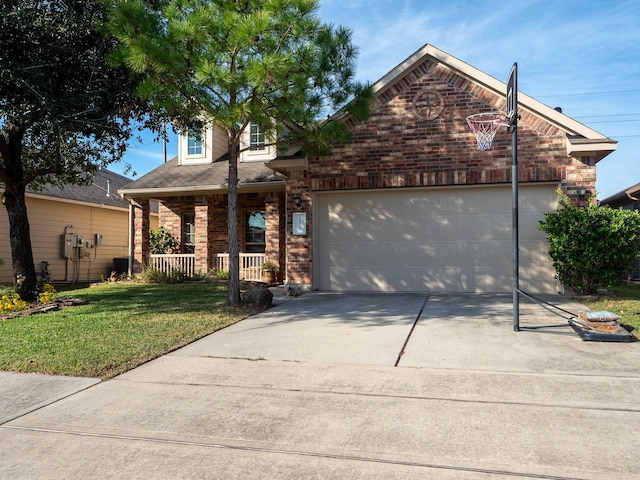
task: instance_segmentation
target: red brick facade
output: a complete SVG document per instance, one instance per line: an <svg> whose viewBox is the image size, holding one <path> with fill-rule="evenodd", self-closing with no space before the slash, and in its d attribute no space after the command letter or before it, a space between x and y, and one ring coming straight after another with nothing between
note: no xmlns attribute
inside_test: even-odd
<svg viewBox="0 0 640 480"><path fill-rule="evenodd" d="M475 113L504 110L506 98L492 93L440 64L427 60L406 73L404 77L379 94L373 105L370 118L363 123L352 119L347 122L353 136L352 144L334 149L329 157L309 159L309 171L292 173L287 180L287 199L300 194L304 200L302 209L307 212L309 229L312 225L312 193L322 191L511 183L511 134L505 126L497 133L490 151L476 150L476 138L467 125L466 117ZM520 182L542 182L557 181L570 196L576 198L577 187L582 185L592 192L595 188L595 160L588 158L578 160L568 156L565 132L522 109L518 129L518 176ZM287 272L290 283L312 285L313 269L312 231L305 237L288 237L287 251L288 255ZM420 115L415 104L425 92L437 99L439 109L429 118ZM291 215L287 220L287 232L291 233Z"/></svg>
<svg viewBox="0 0 640 480"><path fill-rule="evenodd" d="M489 151L477 151L475 137L466 123L466 117L475 113L505 110L505 96L469 78L447 64L426 56L377 91L369 119L362 122L348 118L346 122L353 136L352 143L334 149L329 157L309 158L307 168L296 167L286 172L286 192L246 193L239 195L239 226L240 252L244 249L244 212L258 209L267 211L266 258L278 262L285 274L281 279L291 284L309 286L313 285L313 193L324 191L449 186L453 185L506 184L511 183L512 161L511 134L506 127L499 130ZM595 191L595 157L572 158L568 153L567 133L555 124L525 108L521 108L518 129L519 182L557 182L572 198L577 198L577 187L583 186L590 191ZM227 252L226 194L204 196L173 197L161 199L159 221L179 238L181 230L181 213L187 211L196 212L196 270L205 271L210 268L217 253ZM305 235L293 235L293 212L306 212L307 228ZM143 251L136 243L136 257Z"/></svg>

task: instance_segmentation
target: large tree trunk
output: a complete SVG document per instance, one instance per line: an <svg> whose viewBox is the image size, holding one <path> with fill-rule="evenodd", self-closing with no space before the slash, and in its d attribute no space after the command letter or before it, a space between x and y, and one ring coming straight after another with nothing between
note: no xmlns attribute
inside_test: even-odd
<svg viewBox="0 0 640 480"><path fill-rule="evenodd" d="M228 305L233 306L239 305L241 301L240 292L239 266L238 213L238 169L237 164L238 160L237 141L230 137L229 142L229 167L228 190L228 231L229 265L228 288L227 301Z"/></svg>
<svg viewBox="0 0 640 480"><path fill-rule="evenodd" d="M9 226L9 234L12 257L14 291L25 301L35 301L38 296L38 283L34 263L30 235L30 231L25 198L25 189L21 155L22 151L22 129L11 126L9 130L8 141L1 141L2 157L4 161L3 178L5 185L5 192L2 200L7 210Z"/></svg>

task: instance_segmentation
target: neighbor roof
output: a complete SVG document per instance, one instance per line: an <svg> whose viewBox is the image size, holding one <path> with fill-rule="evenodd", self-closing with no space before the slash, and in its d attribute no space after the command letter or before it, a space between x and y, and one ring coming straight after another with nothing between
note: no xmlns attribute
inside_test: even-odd
<svg viewBox="0 0 640 480"><path fill-rule="evenodd" d="M620 204L625 201L637 201L640 197L640 183L638 183L626 189L612 195L599 202L599 203L607 205L612 205L616 206Z"/></svg>
<svg viewBox="0 0 640 480"><path fill-rule="evenodd" d="M119 190L123 195L143 197L164 196L168 194L197 194L217 192L222 193L226 192L228 188L228 179L229 163L223 159L212 163L197 165L180 165L176 157ZM284 189L285 182L283 177L276 174L262 162L239 162L238 167L239 190L244 192L279 189Z"/></svg>
<svg viewBox="0 0 640 480"><path fill-rule="evenodd" d="M79 202L84 202L122 208L128 208L128 202L116 192L131 182L129 178L123 176L106 169L99 169L96 173L91 183L83 185L74 185L68 184L61 187L50 184L36 190L27 186L27 193L31 195L40 196L52 197Z"/></svg>

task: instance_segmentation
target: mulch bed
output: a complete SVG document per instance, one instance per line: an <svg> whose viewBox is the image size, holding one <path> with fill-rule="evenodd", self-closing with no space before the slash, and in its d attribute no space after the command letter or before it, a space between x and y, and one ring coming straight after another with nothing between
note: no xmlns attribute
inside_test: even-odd
<svg viewBox="0 0 640 480"><path fill-rule="evenodd" d="M63 298L58 298L51 302L44 304L35 304L24 310L13 312L0 316L0 320L7 320L19 317L23 317L38 314L49 313L47 312L55 311L74 306L84 305L88 302L82 299L71 297L61 297Z"/></svg>

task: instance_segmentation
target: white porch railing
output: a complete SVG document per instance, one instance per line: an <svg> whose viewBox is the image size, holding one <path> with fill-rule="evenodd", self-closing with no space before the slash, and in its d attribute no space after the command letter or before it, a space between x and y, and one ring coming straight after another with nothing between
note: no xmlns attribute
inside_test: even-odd
<svg viewBox="0 0 640 480"><path fill-rule="evenodd" d="M240 279L248 281L262 281L262 265L265 261L265 253L240 253ZM216 269L228 272L229 270L229 254L218 254L216 260Z"/></svg>
<svg viewBox="0 0 640 480"><path fill-rule="evenodd" d="M149 267L154 270L161 271L169 275L173 270L177 269L183 272L188 277L193 277L195 273L195 254L150 254Z"/></svg>
<svg viewBox="0 0 640 480"><path fill-rule="evenodd" d="M182 271L188 277L193 277L195 273L195 254L151 254L149 261L149 268L168 274L175 269ZM248 281L262 281L262 265L265 261L265 253L240 253L240 279ZM216 270L229 271L229 254L218 254L216 257Z"/></svg>

